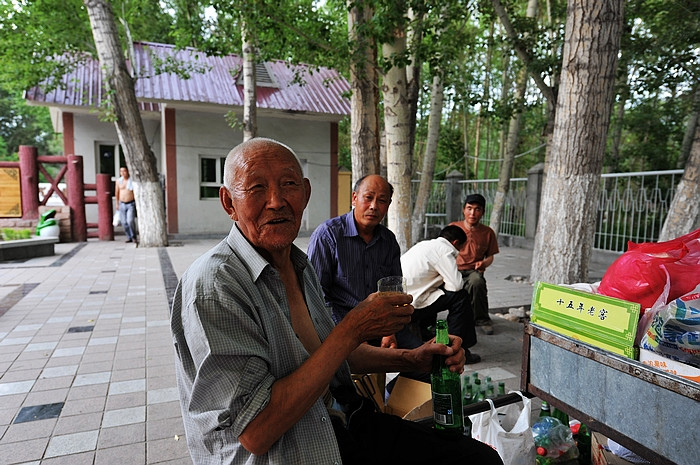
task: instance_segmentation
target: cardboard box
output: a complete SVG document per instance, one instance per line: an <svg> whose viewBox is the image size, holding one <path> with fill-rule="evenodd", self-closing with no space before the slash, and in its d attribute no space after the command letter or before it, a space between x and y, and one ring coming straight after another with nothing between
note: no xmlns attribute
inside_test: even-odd
<svg viewBox="0 0 700 465"><path fill-rule="evenodd" d="M634 344L640 313L640 304L553 284L538 282L533 295L531 322L582 342L637 360L638 350Z"/></svg>
<svg viewBox="0 0 700 465"><path fill-rule="evenodd" d="M667 358L662 355L646 349L640 349L639 360L642 364L647 365L672 374L688 379L697 383L700 383L700 369L684 363Z"/></svg>
<svg viewBox="0 0 700 465"><path fill-rule="evenodd" d="M591 439L592 448L591 455L591 459L592 465L632 465L632 463L614 454L607 449L607 438L600 433L594 432Z"/></svg>
<svg viewBox="0 0 700 465"><path fill-rule="evenodd" d="M432 394L430 384L412 379L399 376L389 397L386 405L385 412L411 420L432 416Z"/></svg>
<svg viewBox="0 0 700 465"><path fill-rule="evenodd" d="M379 410L391 414L410 420L416 420L432 416L432 394L430 384L399 376L390 395L386 404L384 403L385 383L385 374L371 373L373 374L352 375L357 391L365 397L373 398Z"/></svg>

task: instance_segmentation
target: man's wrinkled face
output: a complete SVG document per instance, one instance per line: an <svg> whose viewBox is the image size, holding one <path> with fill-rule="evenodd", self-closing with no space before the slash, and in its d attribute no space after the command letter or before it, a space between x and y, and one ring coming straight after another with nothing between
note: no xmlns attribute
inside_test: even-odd
<svg viewBox="0 0 700 465"><path fill-rule="evenodd" d="M483 207L479 204L474 204L466 203L463 210L465 220L468 225L472 227L478 224L483 216L484 212Z"/></svg>
<svg viewBox="0 0 700 465"><path fill-rule="evenodd" d="M390 187L386 180L376 175L371 175L364 179L356 192L352 192L352 205L354 208L354 218L357 224L365 228L372 229L378 225L383 220L387 213L391 200L391 194Z"/></svg>
<svg viewBox="0 0 700 465"><path fill-rule="evenodd" d="M268 142L259 142L246 149L244 153L239 155L233 167L234 171L232 191L222 187L220 193L221 202L230 217L234 220L245 237L256 247L272 253L290 246L298 234L304 210L310 197L310 183L303 175L296 157L283 146Z"/></svg>

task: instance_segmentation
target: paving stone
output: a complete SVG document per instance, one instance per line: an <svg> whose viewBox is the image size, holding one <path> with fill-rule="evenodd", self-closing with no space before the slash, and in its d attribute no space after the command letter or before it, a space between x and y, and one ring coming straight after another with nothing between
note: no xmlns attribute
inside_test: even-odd
<svg viewBox="0 0 700 465"><path fill-rule="evenodd" d="M145 463L146 455L146 443L140 443L138 444L131 444L103 449L98 450L96 455L94 465L111 465L115 464L126 465L142 465Z"/></svg>
<svg viewBox="0 0 700 465"><path fill-rule="evenodd" d="M183 421L181 417L175 418L168 418L157 420L149 420L146 430L147 439L149 442L161 439L172 438L176 436L183 438L185 438L185 431Z"/></svg>
<svg viewBox="0 0 700 465"><path fill-rule="evenodd" d="M109 410L105 412L102 424L102 427L106 427L117 426L142 422L145 422L145 406L139 406L141 407L136 407L114 410Z"/></svg>
<svg viewBox="0 0 700 465"><path fill-rule="evenodd" d="M5 443L4 441L0 443L0 458L5 457L12 457L14 463L28 462L41 459L49 441L48 437L45 438L31 439L23 441Z"/></svg>
<svg viewBox="0 0 700 465"><path fill-rule="evenodd" d="M95 451L89 451L85 452L45 459L41 461L41 465L91 465L94 463Z"/></svg>
<svg viewBox="0 0 700 465"><path fill-rule="evenodd" d="M147 464L159 463L170 460L177 459L184 457L189 457L189 453L187 449L186 439L183 437L179 437L179 439L169 438L147 442Z"/></svg>
<svg viewBox="0 0 700 465"><path fill-rule="evenodd" d="M111 382L109 390L107 395L112 395L125 394L134 392L145 391L146 387L146 382L145 377L141 379L129 380L125 381Z"/></svg>
<svg viewBox="0 0 700 465"><path fill-rule="evenodd" d="M108 396L105 409L108 410L118 410L128 408L143 406L146 404L146 391L141 391L139 392Z"/></svg>
<svg viewBox="0 0 700 465"><path fill-rule="evenodd" d="M146 435L145 431L146 427L146 423L138 423L133 424L104 428L101 429L98 441L98 449L102 449L137 443L144 443Z"/></svg>
<svg viewBox="0 0 700 465"><path fill-rule="evenodd" d="M93 412L89 413L66 416L62 416L59 418L53 435L64 435L95 430L99 430L102 420L103 412Z"/></svg>
<svg viewBox="0 0 700 465"><path fill-rule="evenodd" d="M93 398L71 400L67 400L64 405L61 415L65 417L73 415L77 415L94 412L103 412L105 405L105 397L91 397Z"/></svg>

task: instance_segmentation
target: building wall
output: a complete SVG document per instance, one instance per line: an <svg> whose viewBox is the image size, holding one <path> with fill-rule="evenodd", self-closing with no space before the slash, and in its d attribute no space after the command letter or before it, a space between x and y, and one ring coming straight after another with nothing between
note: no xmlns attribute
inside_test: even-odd
<svg viewBox="0 0 700 465"><path fill-rule="evenodd" d="M199 199L199 156L224 157L236 145L242 141L242 132L228 127L223 114L182 110L176 110L178 229L178 234L224 234L230 229L231 221L223 211L218 199ZM330 123L293 117L273 117L258 114L258 136L274 138L290 146L298 155L312 184L312 193L309 205L306 210L302 227L302 234L308 233L330 216ZM95 183L97 166L97 144L118 144L118 137L113 123L100 122L93 114L74 114L75 138L75 153L83 156L85 183ZM151 147L156 157L159 171L165 174L166 168L163 144L161 137L162 126L161 119L144 119L144 126ZM97 222L97 205L86 205L87 222Z"/></svg>
<svg viewBox="0 0 700 465"><path fill-rule="evenodd" d="M95 183L97 170L98 146L102 144L106 145L111 144L118 145L119 141L114 123L108 122L102 122L93 114L76 114L74 116L74 137L75 155L83 156L84 183L88 184ZM160 119L143 118L145 132L152 150L157 159L157 166L161 167L160 156L161 152L160 125ZM87 222L97 222L97 205L86 205Z"/></svg>
<svg viewBox="0 0 700 465"><path fill-rule="evenodd" d="M228 127L223 115L185 110L176 110L177 167L179 234L224 234L231 228L231 221L223 211L218 199L199 199L199 156L225 157L230 150L242 141L242 132ZM302 227L303 233L312 230L330 216L330 123L306 120L299 118L278 118L258 114L258 136L274 138L291 147L300 158L312 185L312 194Z"/></svg>

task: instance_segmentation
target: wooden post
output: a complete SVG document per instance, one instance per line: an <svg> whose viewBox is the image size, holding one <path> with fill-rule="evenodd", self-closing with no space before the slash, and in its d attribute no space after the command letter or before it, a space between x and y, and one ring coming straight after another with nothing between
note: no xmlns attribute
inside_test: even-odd
<svg viewBox="0 0 700 465"><path fill-rule="evenodd" d="M98 208L98 234L99 240L110 241L114 241L114 228L112 223L113 213L113 203L111 191L111 176L107 174L97 174L96 193Z"/></svg>
<svg viewBox="0 0 700 465"><path fill-rule="evenodd" d="M37 148L32 146L19 145L20 184L21 190L22 214L22 219L39 219L38 207L39 205L38 176Z"/></svg>
<svg viewBox="0 0 700 465"><path fill-rule="evenodd" d="M72 228L72 240L78 242L83 242L87 241L87 227L85 205L85 200L83 174L83 161L81 156L72 155L68 155L66 180L69 204L71 212Z"/></svg>

